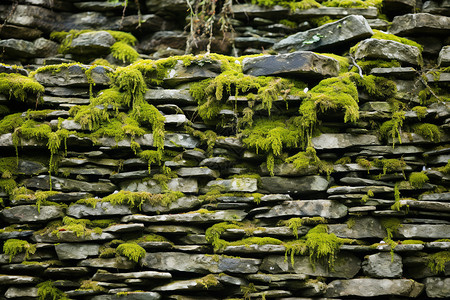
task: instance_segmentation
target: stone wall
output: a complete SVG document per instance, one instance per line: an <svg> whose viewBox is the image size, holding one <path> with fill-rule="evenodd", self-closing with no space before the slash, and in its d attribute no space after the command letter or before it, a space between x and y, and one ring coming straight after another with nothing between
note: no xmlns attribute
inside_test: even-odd
<svg viewBox="0 0 450 300"><path fill-rule="evenodd" d="M383 1L383 7L347 7L333 7L323 0L321 7L293 11L282 6L264 7L248 4L232 4L235 36L220 44L219 32L212 49L225 54L266 54L235 57L215 54L183 55L187 36L184 31L187 6L185 1L140 1L140 18L136 4L130 2L122 18L123 4L104 1L20 0L0 4L0 46L2 50L0 69L0 183L1 211L0 298L9 299L359 299L449 298L450 266L449 119L450 1ZM55 31L90 30L56 35Z"/></svg>

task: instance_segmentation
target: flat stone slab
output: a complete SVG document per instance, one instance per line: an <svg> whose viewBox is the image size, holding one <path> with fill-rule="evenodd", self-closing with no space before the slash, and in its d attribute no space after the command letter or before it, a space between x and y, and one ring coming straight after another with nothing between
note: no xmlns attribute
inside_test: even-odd
<svg viewBox="0 0 450 300"><path fill-rule="evenodd" d="M324 177L315 175L316 176L307 176L294 178L280 177L275 176L271 177L261 177L261 189L265 192L276 194L277 193L302 194L326 191L330 182Z"/></svg>
<svg viewBox="0 0 450 300"><path fill-rule="evenodd" d="M431 298L449 298L450 296L450 278L434 277L429 277L424 280L425 288L427 296Z"/></svg>
<svg viewBox="0 0 450 300"><path fill-rule="evenodd" d="M290 257L286 260L284 255L281 256L271 255L264 258L260 269L269 273L275 274L286 273L291 273L314 276L349 278L354 277L359 271L361 267L361 261L354 255L350 253L345 253L341 252L337 256L333 270L331 270L317 261L314 266L311 264L309 256L295 256L293 266L291 263Z"/></svg>
<svg viewBox="0 0 450 300"><path fill-rule="evenodd" d="M72 231L60 231L56 234L49 233L47 234L40 234L34 233L32 237L32 241L33 240L40 243L61 243L65 242L70 243L78 243L94 241L107 241L116 238L116 235L109 233L102 233L100 234L94 233L82 235L81 236L76 233Z"/></svg>
<svg viewBox="0 0 450 300"><path fill-rule="evenodd" d="M250 192L248 193L256 192L258 188L257 185L257 178L248 178L242 177L244 178L235 178L224 180L216 180L208 182L205 188L205 192L209 191L212 188L216 186L223 188L223 192Z"/></svg>
<svg viewBox="0 0 450 300"><path fill-rule="evenodd" d="M64 217L63 208L60 206L40 206L39 211L37 206L31 205L22 205L9 208L4 208L0 213L0 218L5 222L12 224L16 223L21 224L25 223L46 222L59 218Z"/></svg>
<svg viewBox="0 0 450 300"><path fill-rule="evenodd" d="M173 281L167 284L155 288L154 291L161 292L168 292L189 291L193 291L214 290L221 289L224 287L223 286L219 281L217 285L211 286L206 287L202 282L200 277L199 279L183 280L181 280ZM215 275L214 277L217 279Z"/></svg>
<svg viewBox="0 0 450 300"><path fill-rule="evenodd" d="M361 278L356 279L342 280L332 281L328 286L325 296L330 297L359 296L364 297L385 296L392 295L410 297L416 297L421 293L424 288L424 285L409 279L383 279Z"/></svg>
<svg viewBox="0 0 450 300"><path fill-rule="evenodd" d="M52 189L56 191L69 192L83 192L104 193L104 194L113 192L118 189L115 185L109 182L88 182L70 179L56 177L52 175ZM41 175L23 180L22 182L26 187L44 190L50 190L50 179L48 175Z"/></svg>
<svg viewBox="0 0 450 300"><path fill-rule="evenodd" d="M119 216L132 214L132 211L129 206L125 205L114 205L109 202L98 202L95 207L89 205L81 204L71 204L67 210L67 215L77 218L95 217L102 216Z"/></svg>
<svg viewBox="0 0 450 300"><path fill-rule="evenodd" d="M288 8L278 5L272 7L268 7L256 5L248 4L233 4L232 7L232 13L236 19L246 19L246 21L248 17L258 17L267 19L271 19L276 18L276 19L284 17L288 15L290 10Z"/></svg>
<svg viewBox="0 0 450 300"><path fill-rule="evenodd" d="M417 71L412 67L393 67L391 68L375 68L371 69L370 73L371 75L380 76L385 76L383 77L391 76L396 78L407 79L411 79L415 77Z"/></svg>
<svg viewBox="0 0 450 300"><path fill-rule="evenodd" d="M272 245L268 244L262 245L252 244L247 245L233 246L228 246L218 252L218 253L233 254L247 254L249 255L257 253L273 253L271 254L280 253L285 253L286 249L286 247L282 245Z"/></svg>
<svg viewBox="0 0 450 300"><path fill-rule="evenodd" d="M129 258L122 257L118 256L120 257L110 258L95 258L87 259L83 260L78 263L78 266L83 267L99 268L116 269L130 270L135 268L136 263L134 262L127 259Z"/></svg>
<svg viewBox="0 0 450 300"><path fill-rule="evenodd" d="M96 244L88 244L78 243L74 244L70 243L60 243L55 246L55 250L58 256L58 260L76 259L80 260L85 259L90 256L97 256L99 253L100 245Z"/></svg>
<svg viewBox="0 0 450 300"><path fill-rule="evenodd" d="M347 207L339 202L332 200L298 200L294 201L284 201L281 205L277 205L273 207L266 213L259 214L254 217L257 218L269 218L285 216L294 216L298 217L303 216L320 216L326 218L339 218L343 217L347 215Z"/></svg>
<svg viewBox="0 0 450 300"><path fill-rule="evenodd" d="M156 253L147 254L142 261L143 266L152 269L164 271L175 271L201 273L201 274L210 273L218 273L227 272L245 274L250 274L258 272L261 259L241 258L228 257L219 255L189 254L178 252L158 252Z"/></svg>
<svg viewBox="0 0 450 300"><path fill-rule="evenodd" d="M160 300L162 296L158 293L154 292L149 292L129 291L131 292L127 292L124 294L118 294L98 295L89 297L90 300Z"/></svg>
<svg viewBox="0 0 450 300"><path fill-rule="evenodd" d="M184 177L188 177L213 178L217 178L221 175L218 171L209 169L208 167L184 167L177 170L177 172L178 176Z"/></svg>
<svg viewBox="0 0 450 300"><path fill-rule="evenodd" d="M174 212L189 211L195 208L200 206L202 202L197 198L199 197L191 196L189 197L182 197L172 202L168 206L156 205L146 204L142 205L142 211L146 213L165 213Z"/></svg>
<svg viewBox="0 0 450 300"><path fill-rule="evenodd" d="M196 105L197 103L190 94L189 90L167 89L160 90L158 89L150 89L145 92L144 99L151 104L165 104L169 103L179 105Z"/></svg>
<svg viewBox="0 0 450 300"><path fill-rule="evenodd" d="M417 66L422 62L421 51L417 47L404 44L395 41L378 39L369 38L360 42L357 47L355 53L355 59L372 59L395 60L408 64Z"/></svg>
<svg viewBox="0 0 450 300"><path fill-rule="evenodd" d="M438 60L438 64L441 68L442 67L450 66L450 46L443 46L439 54Z"/></svg>
<svg viewBox="0 0 450 300"><path fill-rule="evenodd" d="M251 274L247 276L248 279L252 281L257 281L267 283L285 281L292 280L299 281L308 279L308 276L304 274L265 274L259 273L261 274Z"/></svg>
<svg viewBox="0 0 450 300"><path fill-rule="evenodd" d="M207 58L200 62L192 62L190 65L186 66L184 64L181 60L176 63L175 66L168 70L166 77L163 79L165 84L170 86L174 86L182 83L201 80L218 76L221 72L221 64L219 61L209 60Z"/></svg>
<svg viewBox="0 0 450 300"><path fill-rule="evenodd" d="M350 226L346 224L329 224L328 227L329 233L332 233L339 237L344 238L360 239L363 238L378 238L382 239L386 236L386 232L378 219L370 217L365 217L363 218L354 218L354 224Z"/></svg>
<svg viewBox="0 0 450 300"><path fill-rule="evenodd" d="M40 278L31 276L8 275L0 275L0 286L3 285L11 286L15 285L30 284L34 284L40 282L41 280Z"/></svg>
<svg viewBox="0 0 450 300"><path fill-rule="evenodd" d="M243 73L254 76L276 76L289 75L302 76L306 79L313 77L319 78L337 76L339 73L339 63L335 59L308 51L296 51L298 52L276 55L267 55L255 57L244 58L243 63Z"/></svg>
<svg viewBox="0 0 450 300"><path fill-rule="evenodd" d="M420 224L402 224L402 226L398 228L398 233L393 235L399 238L412 239L427 239L425 238L434 239L439 239L450 238L450 225L438 225L428 224L424 225Z"/></svg>
<svg viewBox="0 0 450 300"><path fill-rule="evenodd" d="M199 212L191 212L180 214L154 215L156 216L134 215L126 216L122 218L122 222L141 222L146 223L169 222L180 222L199 223L203 222L224 221L242 221L247 214L243 211L239 210L225 210L223 211Z"/></svg>
<svg viewBox="0 0 450 300"><path fill-rule="evenodd" d="M95 31L93 32L89 32L83 33L78 36L74 38L69 46L68 52L79 55L98 55L105 54L109 53L111 47L116 41L111 34L105 31Z"/></svg>
<svg viewBox="0 0 450 300"><path fill-rule="evenodd" d="M7 299L15 298L19 298L21 299L30 297L31 298L37 298L38 296L38 288L34 287L9 287L6 291L4 295Z"/></svg>
<svg viewBox="0 0 450 300"><path fill-rule="evenodd" d="M445 192L447 193L442 193L424 194L419 196L419 200L422 201L450 201L450 192Z"/></svg>
<svg viewBox="0 0 450 300"><path fill-rule="evenodd" d="M376 135L371 135L367 134L365 135L342 133L338 133L334 134L330 133L324 133L317 137L312 138L312 143L315 149L320 150L342 149L350 147L359 146L370 146L374 145L377 146L381 144Z"/></svg>
<svg viewBox="0 0 450 300"><path fill-rule="evenodd" d="M399 16L394 17L392 24L389 30L389 33L401 36L413 35L422 34L426 35L447 34L447 36L450 32L450 17L435 15L427 13L416 13L414 14L407 14Z"/></svg>
<svg viewBox="0 0 450 300"><path fill-rule="evenodd" d="M368 19L373 19L377 17L378 11L376 7L360 8L334 7L320 7L318 8L314 8L303 10L298 9L293 12L291 12L290 17L300 20L306 20L311 18L327 16L334 18L340 18L345 17L351 15L360 15Z"/></svg>
<svg viewBox="0 0 450 300"><path fill-rule="evenodd" d="M449 212L450 210L450 203L437 202L433 201L426 201L424 202L412 200L400 200L400 204L403 206L406 206L413 209L426 210L442 212Z"/></svg>
<svg viewBox="0 0 450 300"><path fill-rule="evenodd" d="M119 281L123 281L127 279L171 279L172 275L168 272L146 271L135 272L117 273L112 273L103 271L101 272L96 272L92 278L92 280L97 281L103 281L110 282Z"/></svg>
<svg viewBox="0 0 450 300"><path fill-rule="evenodd" d="M397 254L392 255L387 252L382 252L375 254L366 256L362 266L363 271L365 275L370 277L377 278L400 278L402 275L402 258Z"/></svg>
<svg viewBox="0 0 450 300"><path fill-rule="evenodd" d="M394 188L386 186L337 186L339 187L334 187L327 190L327 193L332 195L337 194L343 194L358 193L358 194L362 193L366 193L370 191L371 191L375 194L376 193L387 193L394 192Z"/></svg>
<svg viewBox="0 0 450 300"><path fill-rule="evenodd" d="M372 36L373 32L366 20L363 16L351 15L338 21L326 24L316 28L294 34L274 44L273 48L278 51L284 53L292 51L307 50L317 50L330 49L354 42Z"/></svg>
<svg viewBox="0 0 450 300"><path fill-rule="evenodd" d="M45 86L57 86L66 87L71 86L88 87L90 84L87 77L85 73L91 66L87 65L72 65L67 67L61 67L61 70L55 74L50 70L48 71L38 72L34 77L38 82ZM91 69L91 73L90 75L93 81L97 85L104 86L109 85L111 80L109 75L112 75L113 70L108 67L98 66Z"/></svg>

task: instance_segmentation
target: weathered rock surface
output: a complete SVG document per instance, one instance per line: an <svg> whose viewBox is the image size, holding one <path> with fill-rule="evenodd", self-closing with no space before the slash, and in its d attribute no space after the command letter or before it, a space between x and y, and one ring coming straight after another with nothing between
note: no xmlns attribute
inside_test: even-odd
<svg viewBox="0 0 450 300"><path fill-rule="evenodd" d="M316 192L326 191L329 184L328 180L324 177L320 176L307 176L303 177L292 178L282 177L261 177L261 185L260 189L269 193L281 193L300 194L304 194Z"/></svg>
<svg viewBox="0 0 450 300"><path fill-rule="evenodd" d="M120 299L129 300L160 300L162 296L158 293L154 292L145 292L133 291L131 292L126 292L123 294L103 295L99 295L90 297L91 300L122 300Z"/></svg>
<svg viewBox="0 0 450 300"><path fill-rule="evenodd" d="M108 202L99 202L93 207L89 205L81 204L76 204L70 205L67 211L67 215L77 218L82 218L100 216L117 216L128 215L132 213L130 207L125 205L115 205Z"/></svg>
<svg viewBox="0 0 450 300"><path fill-rule="evenodd" d="M328 227L329 233L332 233L339 237L344 238L352 238L354 239L369 238L373 237L378 238L384 238L386 234L385 230L378 219L373 218L369 217L365 217L361 218L353 218L354 223L350 226L347 224L329 224Z"/></svg>
<svg viewBox="0 0 450 300"><path fill-rule="evenodd" d="M400 278L402 275L402 258L397 254L392 255L386 251L379 253L367 256L365 261L363 262L362 267L364 274L370 277L379 278Z"/></svg>
<svg viewBox="0 0 450 300"><path fill-rule="evenodd" d="M93 192L106 194L107 193L111 193L116 190L116 186L109 182L88 182L70 179L60 178L52 176L52 189L57 191L68 192ZM40 175L35 177L24 180L22 183L29 188L44 189L50 190L50 179L48 175Z"/></svg>
<svg viewBox="0 0 450 300"><path fill-rule="evenodd" d="M273 48L278 51L283 52L306 50L319 50L329 49L333 47L337 47L369 37L373 34L372 30L364 17L352 15L338 21L326 24L316 28L294 34L276 43Z"/></svg>
<svg viewBox="0 0 450 300"><path fill-rule="evenodd" d="M239 210L225 210L223 211L219 211L197 212L194 211L186 213L180 214L154 215L156 216L136 215L130 215L123 218L122 219L123 222L142 222L146 223L167 222L191 222L196 223L218 221L242 221L247 214L243 211Z"/></svg>
<svg viewBox="0 0 450 300"><path fill-rule="evenodd" d="M224 180L217 180L208 182L205 189L207 191L216 186L218 186L223 189L223 192L255 192L257 189L257 179L253 178L232 178L234 179Z"/></svg>
<svg viewBox="0 0 450 300"><path fill-rule="evenodd" d="M340 134L321 134L320 136L312 138L312 143L315 149L325 150L328 149L340 149L355 146L382 145L381 144L378 139L375 135L359 135L342 133Z"/></svg>
<svg viewBox="0 0 450 300"><path fill-rule="evenodd" d="M450 17L444 16L433 15L428 13L416 13L414 14L408 14L400 16L396 16L393 20L392 25L389 30L389 33L402 36L408 35L425 34L448 34L450 31Z"/></svg>
<svg viewBox="0 0 450 300"><path fill-rule="evenodd" d="M5 222L10 224L17 223L21 224L26 223L43 222L47 222L64 216L63 210L61 206L40 206L40 209L36 206L26 205L17 206L3 209L0 213L0 218Z"/></svg>
<svg viewBox="0 0 450 300"><path fill-rule="evenodd" d="M168 206L156 205L146 204L142 205L142 211L146 213L167 213L172 212L189 211L195 208L200 206L202 202L195 196L189 197L182 197L172 202Z"/></svg>
<svg viewBox="0 0 450 300"><path fill-rule="evenodd" d="M432 238L437 239L450 238L450 225L433 225L411 224L403 224L398 230L398 237L409 239L413 239Z"/></svg>
<svg viewBox="0 0 450 300"><path fill-rule="evenodd" d="M438 65L442 67L445 67L450 65L450 46L444 46L441 50L439 54L438 61Z"/></svg>
<svg viewBox="0 0 450 300"><path fill-rule="evenodd" d="M97 272L92 278L92 280L99 281L104 281L108 282L121 281L128 279L168 279L173 278L171 274L167 272L145 271L135 272L117 273L113 273L102 271L104 272Z"/></svg>
<svg viewBox="0 0 450 300"><path fill-rule="evenodd" d="M100 245L94 244L85 244L79 243L75 244L69 243L62 243L55 245L55 250L57 254L59 260L63 260L74 259L80 260L85 259L90 256L97 256L99 253Z"/></svg>
<svg viewBox="0 0 450 300"><path fill-rule="evenodd" d="M249 58L245 58L243 61L243 69L244 73L254 76L294 75L301 76L305 78L314 77L321 77L336 76L339 72L339 65L337 61L329 57L323 56L307 51L298 51L293 53L276 55L268 55Z"/></svg>
<svg viewBox="0 0 450 300"><path fill-rule="evenodd" d="M450 297L450 278L430 277L424 280L425 287L427 296L431 298L446 298Z"/></svg>
<svg viewBox="0 0 450 300"><path fill-rule="evenodd" d="M347 215L347 207L343 205L336 201L330 200L298 200L296 201L288 201L284 202L280 205L275 206L270 209L267 213L259 214L254 217L259 218L268 218L284 216L320 216L326 218L339 218L343 217Z"/></svg>
<svg viewBox="0 0 450 300"><path fill-rule="evenodd" d="M89 82L85 72L91 66L75 65L65 67L61 67L58 73L59 76L54 76L53 71L48 71L40 72L35 75L35 79L40 83L46 86L59 86L63 87L74 86L80 86L89 87ZM108 85L111 80L109 76L112 71L109 67L98 66L90 69L90 76L93 82L94 83L100 85Z"/></svg>

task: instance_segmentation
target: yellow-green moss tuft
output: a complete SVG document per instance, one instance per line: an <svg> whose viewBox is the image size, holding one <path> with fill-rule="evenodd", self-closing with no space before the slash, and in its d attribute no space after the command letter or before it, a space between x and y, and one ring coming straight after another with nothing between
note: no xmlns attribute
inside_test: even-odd
<svg viewBox="0 0 450 300"><path fill-rule="evenodd" d="M450 262L450 251L442 251L429 255L428 258L428 266L432 272L433 272L437 274L443 272L447 269L445 268L447 263Z"/></svg>
<svg viewBox="0 0 450 300"><path fill-rule="evenodd" d="M38 299L41 300L57 300L55 299L64 300L69 300L69 299L66 294L57 288L55 286L53 281L49 280L38 284L36 287L38 288L37 295L38 293Z"/></svg>
<svg viewBox="0 0 450 300"><path fill-rule="evenodd" d="M422 187L425 183L429 181L429 179L425 172L414 172L410 174L409 179L410 184L415 188L422 188Z"/></svg>
<svg viewBox="0 0 450 300"><path fill-rule="evenodd" d="M145 249L135 243L124 243L119 245L116 249L116 253L119 255L127 257L128 259L137 263L141 258L145 257L146 253Z"/></svg>
<svg viewBox="0 0 450 300"><path fill-rule="evenodd" d="M442 135L441 131L437 125L428 123L422 123L424 124L420 124L413 126L413 128L414 132L429 140L433 142L440 142L440 140Z"/></svg>
<svg viewBox="0 0 450 300"><path fill-rule="evenodd" d="M25 260L29 258L30 254L34 254L36 250L36 246L35 244L31 244L28 242L24 240L14 239L9 239L4 243L3 248L3 252L8 255L9 255L9 261L11 262L14 256L21 253L25 253L25 257L24 255Z"/></svg>
<svg viewBox="0 0 450 300"><path fill-rule="evenodd" d="M13 73L9 74L5 73L0 73L0 93L5 95L10 99L12 98L24 101L30 96L33 95L38 102L44 91L44 87L32 78L18 74Z"/></svg>
<svg viewBox="0 0 450 300"><path fill-rule="evenodd" d="M139 57L139 53L131 46L126 43L122 42L115 42L111 47L111 53L113 57L123 62L124 63L131 63L136 61Z"/></svg>

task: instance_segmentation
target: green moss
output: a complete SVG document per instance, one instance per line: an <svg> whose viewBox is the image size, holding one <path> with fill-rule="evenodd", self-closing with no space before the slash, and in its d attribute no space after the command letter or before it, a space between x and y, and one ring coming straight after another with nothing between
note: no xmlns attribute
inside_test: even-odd
<svg viewBox="0 0 450 300"><path fill-rule="evenodd" d="M361 59L363 60L358 60L358 64L363 71L363 72L367 74L368 73L374 68L386 68L401 67L401 65L398 61L394 60L389 61L383 60L369 60ZM358 70L356 66L355 66L350 70L353 72L357 72ZM351 48L355 51L357 46L355 46Z"/></svg>
<svg viewBox="0 0 450 300"><path fill-rule="evenodd" d="M154 234L147 234L135 240L132 241L136 243L147 242L170 242L169 240L164 237L160 235Z"/></svg>
<svg viewBox="0 0 450 300"><path fill-rule="evenodd" d="M381 9L382 5L382 0L329 0L327 1L322 2L323 7L324 6L331 7L339 7L358 8L367 8L373 6L378 8Z"/></svg>
<svg viewBox="0 0 450 300"><path fill-rule="evenodd" d="M387 173L391 173L397 171L401 171L403 172L406 165L405 161L402 159L375 159L372 163L374 164L373 165L379 168L382 168L383 172L381 173L384 175Z"/></svg>
<svg viewBox="0 0 450 300"><path fill-rule="evenodd" d="M34 254L36 250L36 246L35 244L31 244L28 242L24 240L14 239L9 239L4 243L3 248L3 252L8 255L9 255L9 262L11 262L14 256L21 253L25 253L25 257L24 255L25 260L29 258L30 254Z"/></svg>
<svg viewBox="0 0 450 300"><path fill-rule="evenodd" d="M371 38L379 39L390 40L398 42L404 44L416 47L422 52L423 50L423 46L413 41L406 38L396 36L396 35L386 33L382 31L374 29L373 31L374 33Z"/></svg>
<svg viewBox="0 0 450 300"><path fill-rule="evenodd" d="M396 218L383 218L380 220L383 227L386 231L387 236L386 239L388 240L392 240L394 234L398 232L398 227L399 229L402 225L400 220Z"/></svg>
<svg viewBox="0 0 450 300"><path fill-rule="evenodd" d="M421 245L425 244L425 242L420 240L405 240L401 241L401 244L421 244Z"/></svg>
<svg viewBox="0 0 450 300"><path fill-rule="evenodd" d="M328 222L322 217L304 217L302 218L293 218L283 221L280 222L281 224L290 228L293 232L294 236L298 239L298 228L304 225L311 225L324 224Z"/></svg>
<svg viewBox="0 0 450 300"><path fill-rule="evenodd" d="M228 242L220 238L222 234L223 233L228 229L236 229L241 228L241 226L235 223L222 222L214 225L208 228L205 233L205 238L207 242L211 243L215 250L216 251L220 249L222 249L227 246Z"/></svg>
<svg viewBox="0 0 450 300"><path fill-rule="evenodd" d="M107 292L108 290L100 285L99 286L99 282L90 280L83 280L78 290L89 290L101 292Z"/></svg>
<svg viewBox="0 0 450 300"><path fill-rule="evenodd" d="M420 120L426 116L427 112L427 107L423 106L414 106L416 107L412 108L412 111L416 112L418 119Z"/></svg>
<svg viewBox="0 0 450 300"><path fill-rule="evenodd" d="M317 53L320 55L326 56L334 59L338 61L339 65L339 73L345 73L349 71L349 61L347 57L341 56L335 54L329 53Z"/></svg>
<svg viewBox="0 0 450 300"><path fill-rule="evenodd" d="M193 129L192 127L188 126L185 127L187 133L195 137L199 138L202 145L206 145L207 146L206 153L209 157L211 155L217 139L217 135L214 131L210 130L205 131L205 132ZM249 125L251 126L250 122Z"/></svg>
<svg viewBox="0 0 450 300"><path fill-rule="evenodd" d="M106 30L107 32L111 34L116 41L125 43L133 46L136 44L137 40L132 34L126 32L120 31Z"/></svg>
<svg viewBox="0 0 450 300"><path fill-rule="evenodd" d="M36 287L38 288L37 295L38 293L38 299L41 300L57 300L55 299L64 300L69 300L65 293L60 290L54 286L54 282L50 280L38 284Z"/></svg>
<svg viewBox="0 0 450 300"><path fill-rule="evenodd" d="M428 258L428 266L432 272L437 273L435 274L440 273L445 271L446 269L446 265L450 260L450 251L442 251L429 255Z"/></svg>
<svg viewBox="0 0 450 300"><path fill-rule="evenodd" d="M141 258L145 257L146 253L145 249L135 243L123 243L125 244L120 244L116 249L116 253L119 255L127 257L128 259L137 263Z"/></svg>
<svg viewBox="0 0 450 300"><path fill-rule="evenodd" d="M10 178L17 173L17 169L18 167L17 162L17 158L15 157L1 157L0 160L0 168L1 178L5 179L6 178Z"/></svg>
<svg viewBox="0 0 450 300"><path fill-rule="evenodd" d="M109 247L105 247L100 250L99 258L112 258L116 257L116 249L114 248Z"/></svg>
<svg viewBox="0 0 450 300"><path fill-rule="evenodd" d="M339 159L334 162L335 165L340 164L350 164L352 161L351 157L346 156L344 157L343 157Z"/></svg>
<svg viewBox="0 0 450 300"><path fill-rule="evenodd" d="M4 117L0 122L0 134L3 134L13 132L15 128L17 128L21 126L24 122L24 120L22 116L22 113L15 113L17 114L12 114Z"/></svg>
<svg viewBox="0 0 450 300"><path fill-rule="evenodd" d="M401 142L402 144L401 137L401 129L403 125L403 121L405 118L404 112L402 111L397 111L392 114L392 119L383 123L379 128L379 132L381 136L384 140L388 140L388 138L392 138L392 144L394 148L395 144L396 140L398 140L400 144Z"/></svg>
<svg viewBox="0 0 450 300"><path fill-rule="evenodd" d="M448 160L447 164L445 166L437 168L439 169L437 170L445 174L450 174L450 160Z"/></svg>
<svg viewBox="0 0 450 300"><path fill-rule="evenodd" d="M150 175L151 169L151 165L156 163L156 164L160 165L161 163L162 157L162 153L161 151L153 150L145 150L138 153L138 156L148 161L148 170Z"/></svg>
<svg viewBox="0 0 450 300"><path fill-rule="evenodd" d="M139 53L131 46L123 42L115 42L111 47L111 53L113 57L123 62L124 63L131 63L135 61L139 58Z"/></svg>
<svg viewBox="0 0 450 300"><path fill-rule="evenodd" d="M318 166L320 173L326 173L328 177L332 172L334 168L332 164L327 163L321 160L317 157L315 149L312 147L306 147L306 151L297 153L297 154L288 158L284 160L289 163L293 163L296 169L302 169L306 168L311 165Z"/></svg>
<svg viewBox="0 0 450 300"><path fill-rule="evenodd" d="M298 25L296 22L286 19L283 19L279 21L279 23L288 27L295 29Z"/></svg>
<svg viewBox="0 0 450 300"><path fill-rule="evenodd" d="M425 183L429 181L429 179L425 172L414 172L410 174L409 179L410 184L415 188L422 188L422 187Z"/></svg>
<svg viewBox="0 0 450 300"><path fill-rule="evenodd" d="M44 87L36 81L29 77L18 74L13 73L9 74L5 73L0 73L0 93L3 94L11 99L12 98L24 101L31 96L35 96L36 101L40 101L42 95L44 91Z"/></svg>
<svg viewBox="0 0 450 300"><path fill-rule="evenodd" d="M440 142L440 140L442 135L441 131L437 125L428 123L422 123L424 124L420 124L413 126L413 128L414 132L429 140L433 142Z"/></svg>
<svg viewBox="0 0 450 300"><path fill-rule="evenodd" d="M208 289L209 287L213 287L219 285L220 282L219 281L213 274L209 274L197 280L196 279L196 283L201 285L204 287L202 288Z"/></svg>
<svg viewBox="0 0 450 300"><path fill-rule="evenodd" d="M400 211L400 210L402 206L400 202L400 198L399 183L397 183L395 184L394 193L394 200L395 202L391 207L392 210Z"/></svg>
<svg viewBox="0 0 450 300"><path fill-rule="evenodd" d="M362 202L360 203L366 203L370 198L371 197L375 196L374 195L373 191L371 190L369 190L366 195L363 196L360 201Z"/></svg>
<svg viewBox="0 0 450 300"><path fill-rule="evenodd" d="M17 184L14 179L10 178L1 178L0 181L0 190L1 190L9 194L10 193L17 187Z"/></svg>

